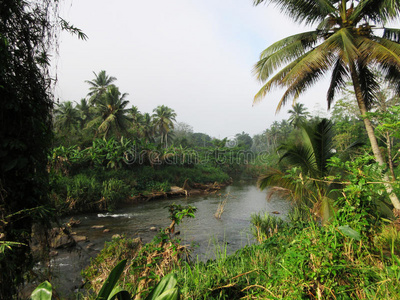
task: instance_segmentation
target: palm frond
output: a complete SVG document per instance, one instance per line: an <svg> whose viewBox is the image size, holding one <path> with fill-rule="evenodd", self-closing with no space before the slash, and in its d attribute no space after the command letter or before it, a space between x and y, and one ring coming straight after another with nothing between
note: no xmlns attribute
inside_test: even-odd
<svg viewBox="0 0 400 300"><path fill-rule="evenodd" d="M320 22L328 15L335 12L336 10L331 0L254 0L254 5L258 5L262 3L272 3L277 5L275 6L279 6L282 12L290 17L296 22L308 24L312 24L316 22Z"/></svg>
<svg viewBox="0 0 400 300"><path fill-rule="evenodd" d="M356 44L354 37L349 30L350 29L344 28L339 29L336 34L340 36L340 43L338 38L338 46L344 54L341 54L343 62L347 64L350 62L356 61L360 56L360 52L357 47Z"/></svg>
<svg viewBox="0 0 400 300"><path fill-rule="evenodd" d="M103 120L101 116L99 116L95 118L86 123L85 128L86 129L88 129L97 130L98 126L102 123Z"/></svg>
<svg viewBox="0 0 400 300"><path fill-rule="evenodd" d="M307 32L299 34L286 38L275 43L266 49L261 53L259 62L255 65L254 72L260 81L266 81L271 74L277 69L281 66L291 62L301 56L308 51L318 42L319 36L316 31Z"/></svg>
<svg viewBox="0 0 400 300"><path fill-rule="evenodd" d="M279 112L283 105L286 104L287 100L292 97L295 99L309 87L319 80L322 76L333 63L333 51L340 40L340 35L334 34L317 47L309 51L285 67L266 83L255 96L254 103L259 101L275 86L288 86L288 88L278 104L276 112ZM256 68L259 67L257 64Z"/></svg>
<svg viewBox="0 0 400 300"><path fill-rule="evenodd" d="M400 79L399 81L400 75L400 69L395 67L396 66L388 65L380 65L379 68L383 75L384 75L385 79L392 87L396 94L400 95Z"/></svg>
<svg viewBox="0 0 400 300"><path fill-rule="evenodd" d="M285 152L279 161L285 160L291 166L296 167L300 167L304 174L312 174L314 175L317 168L314 152L310 144L311 143L304 143L300 144L296 144L284 145L280 147L280 150L284 150Z"/></svg>
<svg viewBox="0 0 400 300"><path fill-rule="evenodd" d="M268 200L275 194L290 201L297 202L302 202L307 203L312 197L313 191L309 189L309 186L305 182L295 181L291 178L288 178L285 173L277 169L272 168L268 168L264 174L260 176L257 182L258 187L262 190L268 189L267 198ZM301 177L301 173L298 175Z"/></svg>
<svg viewBox="0 0 400 300"><path fill-rule="evenodd" d="M260 58L264 58L273 54L292 45L294 45L300 49L300 50L304 49L308 49L308 50L315 45L315 44L321 37L318 31L311 31L300 33L287 37L276 42L261 52ZM292 52L297 53L297 51L288 51L288 54Z"/></svg>
<svg viewBox="0 0 400 300"><path fill-rule="evenodd" d="M115 119L115 116L113 115L109 115L100 125L98 128L99 133L100 132L104 132L108 131L108 130Z"/></svg>
<svg viewBox="0 0 400 300"><path fill-rule="evenodd" d="M305 73L289 86L284 94L278 103L276 111L278 113L291 97L294 103L298 99L301 94L307 91L308 88L312 86L316 82L322 78L326 69L317 69L312 70L312 72Z"/></svg>
<svg viewBox="0 0 400 300"><path fill-rule="evenodd" d="M388 21L396 19L400 13L400 2L396 0L364 0L359 2L351 16L350 20L357 23L361 20L370 20L377 24L384 24Z"/></svg>
<svg viewBox="0 0 400 300"><path fill-rule="evenodd" d="M338 92L344 88L349 77L349 75L346 66L344 65L342 60L340 56L337 59L333 69L330 85L328 89L327 96L328 109L330 109L336 94Z"/></svg>
<svg viewBox="0 0 400 300"><path fill-rule="evenodd" d="M379 91L380 87L375 78L375 75L371 72L367 66L363 65L359 65L358 68L358 75L363 95L364 102L368 111L370 110L374 102L376 101L377 97L377 91Z"/></svg>
<svg viewBox="0 0 400 300"><path fill-rule="evenodd" d="M282 79L289 73L291 69L299 63L308 53L306 53L306 54L289 64L281 70L268 81L259 91L255 96L253 102L253 104L255 104L262 100L265 96L272 88L282 86Z"/></svg>
<svg viewBox="0 0 400 300"><path fill-rule="evenodd" d="M361 57L363 57L366 59L365 63L374 63L394 65L400 69L400 44L389 40L377 37L374 37L374 39L366 39L368 38L360 39L361 43L359 47L361 53Z"/></svg>
<svg viewBox="0 0 400 300"><path fill-rule="evenodd" d="M333 55L332 48L336 46L337 40L337 36L332 36L316 48L310 51L299 60L281 80L280 84L283 86L287 86L287 89L277 106L277 112L285 105L289 98L293 98L295 100L318 80L322 78L325 73L333 64Z"/></svg>
<svg viewBox="0 0 400 300"><path fill-rule="evenodd" d="M335 51L340 44L342 36L340 34L334 34L332 35L322 43L314 49L308 52L307 55L303 56L302 60L291 69L282 81L283 81L285 85L294 84L296 81L301 82L303 81L302 77L307 77L307 74L311 74L317 72L318 68L322 73L324 72L333 65L334 61L333 59Z"/></svg>
<svg viewBox="0 0 400 300"><path fill-rule="evenodd" d="M387 39L397 43L400 43L400 29L394 28L386 28L385 27L382 38Z"/></svg>
<svg viewBox="0 0 400 300"><path fill-rule="evenodd" d="M322 119L321 121L314 125L314 127L310 126L303 126L303 139L306 143L310 143L312 148L315 159L316 168L317 172L309 175L314 176L319 178L323 177L327 175L327 161L332 157L333 153L332 151L333 147L333 139L334 135L332 122L326 119Z"/></svg>

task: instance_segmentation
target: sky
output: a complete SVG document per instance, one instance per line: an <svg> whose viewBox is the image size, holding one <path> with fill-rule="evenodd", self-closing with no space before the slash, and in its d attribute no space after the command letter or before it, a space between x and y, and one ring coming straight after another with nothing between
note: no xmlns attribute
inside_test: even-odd
<svg viewBox="0 0 400 300"><path fill-rule="evenodd" d="M159 105L165 105L175 110L178 121L192 125L194 132L203 132L217 138L231 137L244 131L252 136L261 133L274 122L288 117L289 104L276 115L276 106L284 90L277 90L266 96L262 102L253 106L253 98L262 85L257 80L252 71L263 49L282 38L307 30L304 26L294 23L273 6L261 5L254 7L252 0L155 0L151 1L137 0L66 0L61 12L62 17L83 31L90 38L85 42L65 32L61 34L57 67L57 77L56 98L60 101L78 101L87 96L89 85L84 81L94 79L94 74L104 70L110 75L117 78L116 84L122 93L129 93L127 99L143 113L150 113ZM297 101L304 104L311 113L326 112L326 100L327 80L317 84Z"/></svg>

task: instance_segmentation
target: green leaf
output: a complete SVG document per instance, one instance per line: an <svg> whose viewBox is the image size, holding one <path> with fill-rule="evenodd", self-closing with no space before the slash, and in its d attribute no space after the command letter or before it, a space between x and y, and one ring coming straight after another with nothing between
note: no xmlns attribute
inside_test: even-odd
<svg viewBox="0 0 400 300"><path fill-rule="evenodd" d="M124 259L116 265L112 271L103 285L99 293L96 298L96 300L106 300L112 292L117 282L125 267L127 261L128 260Z"/></svg>
<svg viewBox="0 0 400 300"><path fill-rule="evenodd" d="M52 296L52 288L51 284L47 281L46 281L42 283L32 292L30 300L51 300Z"/></svg>
<svg viewBox="0 0 400 300"><path fill-rule="evenodd" d="M132 299L128 291L121 289L123 288L118 287L114 287L114 288L111 292L107 300L111 300L115 299L122 300L130 300Z"/></svg>
<svg viewBox="0 0 400 300"><path fill-rule="evenodd" d="M180 296L179 289L180 288L176 287L165 291L160 295L155 298L154 300L176 300L180 299Z"/></svg>
<svg viewBox="0 0 400 300"><path fill-rule="evenodd" d="M172 300L179 299L179 291L176 287L177 283L177 279L176 274L169 274L165 276L164 276L161 281L157 284L150 294L147 296L145 300Z"/></svg>
<svg viewBox="0 0 400 300"><path fill-rule="evenodd" d="M338 229L346 236L356 240L359 241L361 240L361 236L360 233L351 228L347 225L343 225L345 226L339 226Z"/></svg>

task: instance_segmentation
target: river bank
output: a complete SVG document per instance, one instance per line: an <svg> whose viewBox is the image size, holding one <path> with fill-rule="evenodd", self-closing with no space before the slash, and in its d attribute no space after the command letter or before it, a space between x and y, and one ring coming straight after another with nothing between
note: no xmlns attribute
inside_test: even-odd
<svg viewBox="0 0 400 300"><path fill-rule="evenodd" d="M203 165L197 165L190 167L170 165L157 167L141 166L130 169L115 169L93 168L79 169L69 173L51 172L50 176L51 192L50 190L51 199L60 216L88 212L96 212L113 211L123 204L139 201L146 201L151 199L205 193L215 192L222 187L232 182L231 177L222 168Z"/></svg>

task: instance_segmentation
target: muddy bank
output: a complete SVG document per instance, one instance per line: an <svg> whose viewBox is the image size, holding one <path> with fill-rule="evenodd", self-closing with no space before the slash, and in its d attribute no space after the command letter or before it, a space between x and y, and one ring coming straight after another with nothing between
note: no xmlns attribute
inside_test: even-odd
<svg viewBox="0 0 400 300"><path fill-rule="evenodd" d="M123 202L128 203L135 203L143 201L145 202L154 199L166 198L187 196L200 195L206 195L215 193L225 186L232 184L232 179L224 183L216 183L218 182L206 184L194 183L190 185L188 184L187 179L184 184L183 187L171 186L171 190L167 192L161 191L146 193L141 193L132 197L130 197Z"/></svg>

